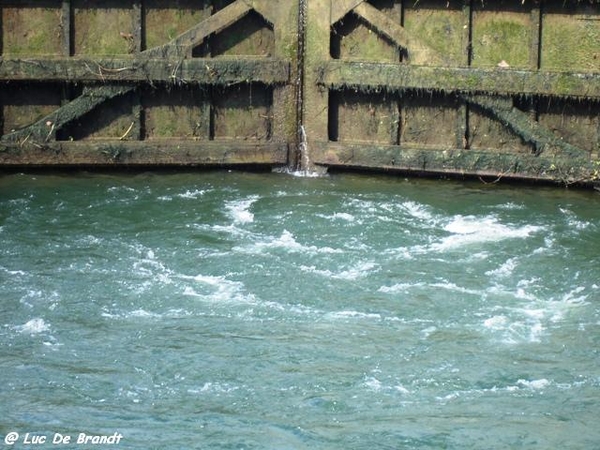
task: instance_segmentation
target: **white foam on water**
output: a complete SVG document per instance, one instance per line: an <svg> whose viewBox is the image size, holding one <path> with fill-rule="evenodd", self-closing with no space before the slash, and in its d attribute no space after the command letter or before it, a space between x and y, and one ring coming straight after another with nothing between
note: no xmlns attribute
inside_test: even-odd
<svg viewBox="0 0 600 450"><path fill-rule="evenodd" d="M514 270L517 266L517 257L514 258L510 258L506 261L499 267L496 269L490 270L485 272L485 275L493 277L500 277L502 278L511 276L513 274Z"/></svg>
<svg viewBox="0 0 600 450"><path fill-rule="evenodd" d="M91 235L87 235L77 240L77 244L79 245L90 246L99 246L103 244L104 243L104 239Z"/></svg>
<svg viewBox="0 0 600 450"><path fill-rule="evenodd" d="M35 318L30 320L24 324L19 326L15 326L14 329L19 332L25 334L33 335L45 332L50 330L50 326L41 318Z"/></svg>
<svg viewBox="0 0 600 450"><path fill-rule="evenodd" d="M402 209L406 212L412 217L421 221L432 223L432 224L437 222L437 218L426 206L416 202L412 201L406 201L401 204Z"/></svg>
<svg viewBox="0 0 600 450"><path fill-rule="evenodd" d="M347 213L334 213L333 218L336 219L344 220L350 222L356 221L355 220L355 216L351 214Z"/></svg>
<svg viewBox="0 0 600 450"><path fill-rule="evenodd" d="M334 249L330 247L319 247L312 245L304 245L298 242L292 233L285 229L279 237L272 237L265 241L259 242L261 241L242 247L235 247L234 249L243 253L258 254L271 250L275 250L279 249L284 250L290 253L327 254L337 254L345 252L340 249Z"/></svg>
<svg viewBox="0 0 600 450"><path fill-rule="evenodd" d="M442 228L446 231L452 234L444 238L439 242L430 245L430 249L441 252L455 249L470 245L491 242L497 242L508 239L526 238L544 228L539 226L529 225L518 227L513 227L500 223L497 218L490 216L483 217L467 216L457 215Z"/></svg>
<svg viewBox="0 0 600 450"><path fill-rule="evenodd" d="M372 201L359 198L350 198L345 203L347 207L360 211L362 216L371 216L376 215L379 211L378 207L380 204Z"/></svg>
<svg viewBox="0 0 600 450"><path fill-rule="evenodd" d="M188 394L196 394L200 395L207 394L225 394L237 391L241 388L238 386L231 385L227 383L215 382L205 382L203 386L199 388L195 389L188 389Z"/></svg>
<svg viewBox="0 0 600 450"><path fill-rule="evenodd" d="M317 217L319 217L330 220L335 221L339 221L354 222L356 219L354 215L347 213L341 212L337 212L329 215L321 214L317 214Z"/></svg>
<svg viewBox="0 0 600 450"><path fill-rule="evenodd" d="M143 309L138 309L128 313L127 316L129 318L160 318L161 314L150 312Z"/></svg>
<svg viewBox="0 0 600 450"><path fill-rule="evenodd" d="M365 381L363 383L364 386L370 390L377 392L378 392L382 390L382 384L377 378L373 377L366 377Z"/></svg>
<svg viewBox="0 0 600 450"><path fill-rule="evenodd" d="M121 185L119 186L112 186L107 189L107 191L112 193L131 192L136 192L136 189L128 186Z"/></svg>
<svg viewBox="0 0 600 450"><path fill-rule="evenodd" d="M234 238L242 238L254 235L253 233L241 227L242 223L233 223L228 225L213 225L209 226L202 224L195 224L194 227L195 228L203 231L207 229L219 233L224 233L229 235Z"/></svg>
<svg viewBox="0 0 600 450"><path fill-rule="evenodd" d="M246 224L254 222L254 214L250 210L251 206L259 199L259 196L253 195L244 199L238 200L227 201L225 205L225 209L229 217L237 224Z"/></svg>
<svg viewBox="0 0 600 450"><path fill-rule="evenodd" d="M411 391L401 384L385 384L376 377L371 375L369 376L365 376L362 386L371 392L378 393L382 392L387 393L399 393L403 395L410 395ZM374 370L373 373L379 373L379 370Z"/></svg>
<svg viewBox="0 0 600 450"><path fill-rule="evenodd" d="M551 383L550 381L544 378L543 379L529 380L520 379L517 381L517 385L521 386L528 389L535 390L540 390L548 387Z"/></svg>
<svg viewBox="0 0 600 450"><path fill-rule="evenodd" d="M425 283L421 282L417 283L398 283L391 286L383 286L378 289L378 292L390 294L404 293L408 293L410 289L417 288L425 287Z"/></svg>
<svg viewBox="0 0 600 450"><path fill-rule="evenodd" d="M429 283L422 282L406 283L398 283L391 286L381 286L378 290L378 292L389 294L408 293L411 289L418 288L429 287L447 290L448 291L472 295L483 296L486 292L480 290L467 288L459 286L454 283L444 280L443 282Z"/></svg>
<svg viewBox="0 0 600 450"><path fill-rule="evenodd" d="M183 295L197 298L203 301L217 305L221 305L242 304L248 306L255 306L271 308L279 305L274 303L272 305L268 302L263 302L259 300L251 293L247 292L245 285L239 281L233 281L228 279L224 276L209 276L200 274L194 277L184 277L193 279L195 285L188 285L184 288Z"/></svg>
<svg viewBox="0 0 600 450"><path fill-rule="evenodd" d="M153 319L176 318L188 317L192 315L192 313L184 309L174 308L161 313L149 311L142 309L137 309L132 311L112 312L105 309L101 314L101 317L108 319L119 320L128 320L132 319L136 320L143 319Z"/></svg>
<svg viewBox="0 0 600 450"><path fill-rule="evenodd" d="M328 175L327 173L323 171L301 170L295 170L293 171L287 171L286 173L295 177L304 178L318 178L327 177Z"/></svg>
<svg viewBox="0 0 600 450"><path fill-rule="evenodd" d="M483 327L494 334L498 335L501 343L512 345L526 343L540 343L545 330L544 323L545 316L543 311L538 310L520 309L522 310L508 309L506 313L492 316L483 321Z"/></svg>
<svg viewBox="0 0 600 450"><path fill-rule="evenodd" d="M208 191L206 190L200 189L197 189L193 190L187 190L183 193L177 194L177 197L184 199L198 199L198 198L203 196Z"/></svg>
<svg viewBox="0 0 600 450"><path fill-rule="evenodd" d="M379 265L370 261L365 261L357 264L356 266L337 272L327 269L318 269L314 266L300 266L301 270L308 273L313 273L327 278L350 281L366 277L375 270L379 268Z"/></svg>
<svg viewBox="0 0 600 450"><path fill-rule="evenodd" d="M506 210L521 210L525 209L525 205L512 202L509 202L495 206L495 209Z"/></svg>
<svg viewBox="0 0 600 450"><path fill-rule="evenodd" d="M590 222L584 221L579 219L574 212L566 208L559 207L559 211L564 215L567 220L567 224L570 229L578 230L579 231L587 229L591 225Z"/></svg>
<svg viewBox="0 0 600 450"><path fill-rule="evenodd" d="M511 306L504 302L505 306L498 306L494 308L495 314L483 320L483 327L489 331L500 336L502 342L507 344L534 343L540 342L551 325L563 321L573 309L586 304L588 296L585 292L586 288L581 286L573 288L567 292L560 294L555 298L543 299L528 291L526 287L517 287L516 291L504 291L496 287L487 290L494 295L501 295L518 301L521 305L516 304ZM523 280L523 285L531 285L533 280Z"/></svg>
<svg viewBox="0 0 600 450"><path fill-rule="evenodd" d="M357 319L381 320L382 316L376 313L367 313L351 310L346 310L342 311L332 312L325 314L325 318L328 319L340 320Z"/></svg>
<svg viewBox="0 0 600 450"><path fill-rule="evenodd" d="M568 390L576 387L578 383L557 383L551 380L544 378L530 380L524 379L518 379L516 383L504 385L494 385L493 387L480 389L460 390L454 391L444 396L436 396L437 401L451 401L461 397L465 397L469 398L475 396L479 396L493 394L503 394L507 393L513 395L516 393L520 395L524 392L533 393L533 392L543 394L545 389L554 388L562 390Z"/></svg>
<svg viewBox="0 0 600 450"><path fill-rule="evenodd" d="M422 247L416 246L411 248L403 247L399 247L390 249L386 249L381 253L392 258L403 260L411 260L415 259L414 253L424 253L427 251Z"/></svg>
<svg viewBox="0 0 600 450"><path fill-rule="evenodd" d="M16 276L22 276L27 275L27 272L20 270L9 270L8 268L1 266L0 265L0 270L2 270L4 272L9 275Z"/></svg>
<svg viewBox="0 0 600 450"><path fill-rule="evenodd" d="M492 330L504 330L507 326L510 320L506 316L502 315L498 315L487 319L484 322L484 326Z"/></svg>
<svg viewBox="0 0 600 450"><path fill-rule="evenodd" d="M61 298L59 293L57 291L47 292L43 290L37 290L31 289L20 299L20 303L30 308L32 308L37 305L43 304L48 306L48 308L52 310L56 308Z"/></svg>
<svg viewBox="0 0 600 450"><path fill-rule="evenodd" d="M454 283L444 280L444 282L438 283L434 283L428 284L428 286L446 290L448 291L455 292L472 295L482 296L486 292L479 290L466 288L459 286Z"/></svg>
<svg viewBox="0 0 600 450"><path fill-rule="evenodd" d="M146 254L139 259L136 259L133 263L134 274L140 277L147 278L146 283L136 283L136 289L141 292L145 292L149 288L156 284L156 282L165 285L169 285L173 283L173 279L174 273L160 261L156 259L153 249L147 249Z"/></svg>

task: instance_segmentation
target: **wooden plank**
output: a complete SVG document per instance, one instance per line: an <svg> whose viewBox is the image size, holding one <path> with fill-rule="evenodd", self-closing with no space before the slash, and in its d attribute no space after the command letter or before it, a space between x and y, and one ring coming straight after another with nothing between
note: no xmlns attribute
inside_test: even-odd
<svg viewBox="0 0 600 450"><path fill-rule="evenodd" d="M132 6L133 10L132 25L132 47L133 53L140 53L142 50L142 35L143 11L143 7L142 0L134 0Z"/></svg>
<svg viewBox="0 0 600 450"><path fill-rule="evenodd" d="M533 29L532 34L532 38L530 50L530 67L532 70L536 70L540 69L541 55L541 25L542 21L541 10L540 5L534 5L531 10L531 25Z"/></svg>
<svg viewBox="0 0 600 450"><path fill-rule="evenodd" d="M411 148L395 145L376 145L364 143L350 144L346 143L342 144L330 142L316 142L312 158L316 164L332 167L390 170L423 174L446 174L488 177L496 179L507 178L541 180L560 182L567 184L593 182L596 176L595 164L588 158L575 159L552 153L542 155L506 153L489 150L485 151Z"/></svg>
<svg viewBox="0 0 600 450"><path fill-rule="evenodd" d="M191 60L162 60L131 57L90 59L85 58L25 59L0 59L0 80L14 81L18 80L29 81L52 81L105 82L109 81L130 82L177 81L204 84L224 84L259 81L269 84L279 84L289 82L290 66L288 61L272 58L251 59L237 58L202 59L197 57Z"/></svg>
<svg viewBox="0 0 600 450"><path fill-rule="evenodd" d="M63 0L62 5L60 20L60 26L62 41L62 52L63 56L68 57L72 55L72 48L71 30L72 26L71 4L70 0Z"/></svg>
<svg viewBox="0 0 600 450"><path fill-rule="evenodd" d="M52 142L42 146L24 145L10 145L0 141L0 166L145 166L149 165L182 166L287 165L287 144L279 142L261 143L250 143L235 141L179 141L170 139L161 141L118 141Z"/></svg>
<svg viewBox="0 0 600 450"><path fill-rule="evenodd" d="M238 0L180 35L167 44L141 52L147 57L185 57L190 47L199 45L205 38L214 33L217 33L233 24L250 12L252 8L243 0Z"/></svg>
<svg viewBox="0 0 600 450"><path fill-rule="evenodd" d="M362 89L385 89L391 91L409 89L439 90L447 92L470 92L474 91L506 95L546 95L587 98L589 99L600 98L600 74L588 73L542 72L535 71L491 68L487 69L413 66L398 64L388 64L357 62L330 61L321 66L319 84L333 88L352 87Z"/></svg>

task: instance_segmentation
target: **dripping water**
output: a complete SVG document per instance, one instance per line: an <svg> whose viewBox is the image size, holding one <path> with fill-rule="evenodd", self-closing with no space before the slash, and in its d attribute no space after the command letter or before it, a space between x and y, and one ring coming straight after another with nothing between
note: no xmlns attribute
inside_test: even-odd
<svg viewBox="0 0 600 450"><path fill-rule="evenodd" d="M306 16L306 0L299 0L298 25L298 36L297 77L296 81L297 129L298 151L296 158L296 171L300 171L307 170L306 160L308 160L306 134L303 124L304 108L303 102L304 94L304 71Z"/></svg>

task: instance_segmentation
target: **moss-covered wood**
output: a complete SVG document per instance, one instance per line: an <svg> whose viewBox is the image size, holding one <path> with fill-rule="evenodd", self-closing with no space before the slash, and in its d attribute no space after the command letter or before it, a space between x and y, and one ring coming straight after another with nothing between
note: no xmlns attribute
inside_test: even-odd
<svg viewBox="0 0 600 450"><path fill-rule="evenodd" d="M35 58L0 59L0 80L15 81L39 81L106 82L112 81L138 83L143 82L164 82L225 85L235 83L243 83L258 80L270 84L286 84L290 77L290 62L274 58L255 59L232 57L215 59L209 58L179 59L150 59L142 57L111 58L55 58L51 60Z"/></svg>
<svg viewBox="0 0 600 450"><path fill-rule="evenodd" d="M286 165L288 158L287 143L273 142L260 144L228 141L196 142L174 142L170 140L157 140L142 142L116 141L111 142L52 142L34 145L30 143L18 145L0 141L0 166L71 166L75 165L92 166L146 166L150 165L181 166L214 165L224 166L247 165Z"/></svg>
<svg viewBox="0 0 600 450"><path fill-rule="evenodd" d="M499 152L490 149L477 151L461 149L428 149L390 145L355 143L347 143L315 142L315 151L312 156L314 163L330 167L347 168L374 168L416 173L446 174L489 177L493 179L528 179L542 181L553 181L567 184L593 184L600 182L600 162L584 158L572 158L558 150L550 151L541 156Z"/></svg>
<svg viewBox="0 0 600 450"><path fill-rule="evenodd" d="M43 145L48 142L55 139L55 133L68 123L81 117L92 110L99 105L115 97L123 95L134 90L134 86L116 85L106 85L86 88L81 96L66 104L32 124L19 130L14 131L2 136L0 142L11 142L23 145L29 142L35 145Z"/></svg>
<svg viewBox="0 0 600 450"><path fill-rule="evenodd" d="M554 150L561 152L564 158L569 158L575 160L582 160L588 158L589 154L581 149L557 137L547 128L538 122L533 120L530 115L521 111L513 106L511 99L498 99L490 96L474 95L462 96L466 100L472 105L480 109L500 122L506 127L521 138L524 142L533 146L536 155Z"/></svg>
<svg viewBox="0 0 600 450"><path fill-rule="evenodd" d="M501 95L543 95L567 97L600 98L600 75L593 73L544 72L539 71L496 68L480 69L464 67L435 67L364 62L328 61L321 65L317 82L324 86L337 89L347 87L365 91L381 90L394 91L410 89L433 90L448 92L482 92Z"/></svg>
<svg viewBox="0 0 600 450"><path fill-rule="evenodd" d="M149 58L155 58L184 57L195 47L201 44L208 36L221 31L232 25L248 14L253 8L243 0L238 0L176 37L167 44L147 50L143 53Z"/></svg>
<svg viewBox="0 0 600 450"><path fill-rule="evenodd" d="M294 164L300 128L306 132L311 159L322 165L544 179L597 182L600 153L600 0L506 0L490 1L468 0L197 0L0 0L0 134L0 165L223 164Z"/></svg>

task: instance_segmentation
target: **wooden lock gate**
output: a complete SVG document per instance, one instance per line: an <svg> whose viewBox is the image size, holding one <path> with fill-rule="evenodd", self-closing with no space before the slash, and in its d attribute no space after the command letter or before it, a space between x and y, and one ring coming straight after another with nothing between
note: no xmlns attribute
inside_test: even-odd
<svg viewBox="0 0 600 450"><path fill-rule="evenodd" d="M513 178L596 184L600 178L600 1L596 0L137 0L0 0L0 164L3 168L106 166L239 166L387 170L425 174L456 174L492 178Z"/></svg>

